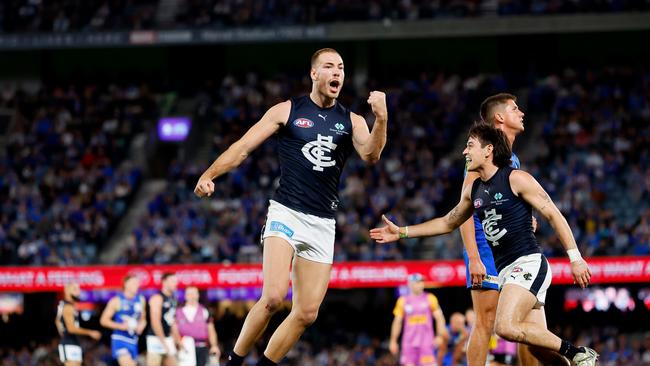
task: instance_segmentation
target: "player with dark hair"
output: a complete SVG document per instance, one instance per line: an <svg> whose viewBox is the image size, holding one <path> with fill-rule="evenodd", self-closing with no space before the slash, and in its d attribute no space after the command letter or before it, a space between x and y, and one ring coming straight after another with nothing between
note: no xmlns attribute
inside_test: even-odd
<svg viewBox="0 0 650 366"><path fill-rule="evenodd" d="M161 277L161 291L151 296L149 300L149 329L146 337L147 345L147 366L158 366L162 364L163 359L167 359L166 365L175 364L176 349L172 335L172 328L174 327L177 302L175 294L177 287L177 279L175 274L171 272L166 272Z"/></svg>
<svg viewBox="0 0 650 366"><path fill-rule="evenodd" d="M502 338L556 352L570 359L578 366L594 366L599 355L588 347L577 347L553 334L542 324L526 321L532 310L542 307L552 278L548 262L542 254L532 229L532 209L534 208L548 220L557 233L570 258L572 272L575 282L584 288L589 284L591 273L586 262L582 259L569 225L541 185L529 173L509 167L511 152L505 133L485 123L473 125L470 131L467 146L463 152L466 158L467 169L478 173L479 178L463 188L460 203L445 216L413 226L399 227L383 216L386 226L370 230L371 237L381 244L408 237L434 236L451 232L467 220L474 211L478 214L487 240L491 247L498 272L498 283L500 290L496 314L496 333Z"/></svg>
<svg viewBox="0 0 650 366"><path fill-rule="evenodd" d="M83 359L83 352L78 337L80 335L89 337L95 340L99 340L102 334L98 331L79 327L79 314L75 307L80 298L80 288L78 284L67 284L64 288L64 299L60 301L57 312L55 323L61 337L60 343L58 347L59 357L62 363L66 366L81 366Z"/></svg>

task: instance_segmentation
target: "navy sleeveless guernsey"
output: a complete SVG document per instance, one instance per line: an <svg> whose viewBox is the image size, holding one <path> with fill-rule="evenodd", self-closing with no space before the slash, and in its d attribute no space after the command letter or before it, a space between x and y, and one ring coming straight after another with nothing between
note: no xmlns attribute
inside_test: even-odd
<svg viewBox="0 0 650 366"><path fill-rule="evenodd" d="M65 300L60 300L57 310L57 317L59 321L62 326L63 334L60 343L63 345L75 345L79 346L80 344L79 340L76 334L71 334L65 322L63 315L63 310L65 305L69 305L73 307L73 317L75 326L79 328L79 315L78 311L74 308L74 304Z"/></svg>
<svg viewBox="0 0 650 366"><path fill-rule="evenodd" d="M332 108L319 108L308 95L291 99L291 111L286 125L280 129L278 137L279 158L281 173L279 186L272 198L283 205L300 212L326 218L334 218L339 202L338 187L343 167L353 148L352 139L352 124L349 110L337 102Z"/></svg>
<svg viewBox="0 0 650 366"><path fill-rule="evenodd" d="M162 329L165 337L171 336L171 328L175 321L175 314L177 305L177 301L176 297L172 293L172 296L166 296L162 291L158 293L162 296L161 321ZM149 331L148 329L147 335L155 335L154 331L152 326L149 326ZM149 316L150 320L149 324L152 324L150 309L149 311Z"/></svg>
<svg viewBox="0 0 650 366"><path fill-rule="evenodd" d="M484 182L479 178L474 181L471 196L475 211L481 221L482 226L485 236L493 252L496 266L499 271L520 257L527 255L541 252L532 228L532 207L512 192L509 179L511 173L514 169L510 167L499 168L490 179Z"/></svg>

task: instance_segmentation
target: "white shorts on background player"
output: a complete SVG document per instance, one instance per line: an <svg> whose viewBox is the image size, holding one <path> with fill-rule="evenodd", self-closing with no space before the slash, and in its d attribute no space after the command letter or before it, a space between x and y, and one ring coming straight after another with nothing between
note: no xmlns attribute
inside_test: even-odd
<svg viewBox="0 0 650 366"><path fill-rule="evenodd" d="M79 345L63 344L59 344L58 347L60 361L63 363L68 362L82 362L83 356L82 349Z"/></svg>
<svg viewBox="0 0 650 366"><path fill-rule="evenodd" d="M499 273L499 281L500 289L507 284L514 284L522 287L530 291L537 298L538 302L535 307L537 308L544 305L547 291L551 283L552 275L550 266L546 258L541 253L536 253L517 258L515 261L503 269Z"/></svg>
<svg viewBox="0 0 650 366"><path fill-rule="evenodd" d="M147 353L162 354L166 354L165 348L158 337L154 335L147 335L146 339L147 349ZM176 355L176 348L172 337L166 337L165 342L170 350L171 353L170 356Z"/></svg>
<svg viewBox="0 0 650 366"><path fill-rule="evenodd" d="M303 258L314 261L323 263L332 264L333 260L335 235L335 219L325 218L296 211L281 204L271 199L262 239L269 237L279 237L287 240L294 249L297 255Z"/></svg>

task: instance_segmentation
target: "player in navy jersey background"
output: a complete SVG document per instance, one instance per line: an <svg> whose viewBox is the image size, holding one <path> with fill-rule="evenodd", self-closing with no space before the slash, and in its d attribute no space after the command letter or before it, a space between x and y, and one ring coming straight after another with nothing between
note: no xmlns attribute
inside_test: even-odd
<svg viewBox="0 0 650 366"><path fill-rule="evenodd" d="M459 228L464 245L463 252L466 268L466 282L467 288L471 289L471 297L476 316L476 322L471 331L468 345L473 351L469 353L467 357L469 366L482 366L486 363L490 339L494 331L494 323L498 298L497 271L491 249L487 243L479 217L475 214ZM503 131L507 138L511 149L517 136L524 131L524 113L516 103L517 99L514 95L506 93L500 93L487 98L481 103L480 110L481 120ZM519 351L523 366L529 366L536 365L536 360L531 356L526 346L522 345ZM466 171L463 187L469 185L478 177L478 173ZM521 165L518 156L513 152L511 158L511 166L516 169L520 169ZM539 310L539 314L532 314L545 322L543 310Z"/></svg>
<svg viewBox="0 0 650 366"><path fill-rule="evenodd" d="M383 216L386 226L370 230L371 237L381 244L408 237L434 236L450 232L466 221L474 212L478 214L487 240L492 250L498 274L498 284L500 291L496 313L495 330L498 335L510 341L522 343L560 354L572 361L578 366L594 366L599 354L586 347L577 347L550 332L545 325L529 320L530 314L544 305L547 290L550 285L552 277L548 262L541 252L532 228L532 208L536 209L549 221L569 255L574 281L584 288L589 284L591 273L586 263L580 254L567 221L538 182L527 173L510 167L512 152L507 138L503 132L486 123L480 123L472 127L464 154L466 158L468 171L480 174L469 186L464 186L459 204L446 215L414 226L399 227Z"/></svg>
<svg viewBox="0 0 650 366"><path fill-rule="evenodd" d="M345 76L343 60L336 50L326 47L313 54L311 61L312 90L309 95L294 98L271 107L258 122L216 159L200 178L194 192L200 197L211 196L215 191L214 179L236 168L259 145L274 134L278 133L278 149L281 172L279 187L270 203L263 235L263 288L261 297L248 314L227 365L241 365L244 358L264 331L271 317L279 308L288 291L290 268L292 264L293 295L291 312L273 333L258 365L275 365L283 358L308 326L314 322L328 286L333 256L335 229L334 216L339 204L337 188L346 159L355 149L365 162L376 163L386 142L387 110L384 92L372 91L367 101L376 117L371 133L364 118L352 112L337 101Z"/></svg>

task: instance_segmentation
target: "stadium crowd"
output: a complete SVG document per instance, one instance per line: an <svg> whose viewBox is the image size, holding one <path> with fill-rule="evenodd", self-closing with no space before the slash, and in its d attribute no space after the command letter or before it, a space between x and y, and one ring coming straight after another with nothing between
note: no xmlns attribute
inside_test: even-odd
<svg viewBox="0 0 650 366"><path fill-rule="evenodd" d="M535 133L531 121L543 121L544 127L539 140L524 149L523 167L539 179L570 222L581 249L588 255L640 255L650 253L650 177L648 143L650 132L650 74L638 68L591 69L571 70L536 78L533 83L520 89L526 97L518 102L527 107L527 134ZM383 212L403 212L397 222L419 222L444 213L440 207L451 207L458 199L452 194L462 178L462 161L451 155L455 144L463 144L463 131L475 117L467 108L480 103L479 95L511 88L504 79L485 75L463 78L456 75L426 74L417 79L403 80L387 88L390 114L389 143L378 165L368 168L355 158L348 162L342 181L335 260L458 259L461 254L459 242L450 237L403 241L397 244L378 246L369 241L367 231ZM260 262L261 256L258 238L279 173L274 143L270 142L260 147L241 167L217 182L217 195L208 200L197 200L192 193L198 177L209 162L175 162L169 169L170 188L155 198L135 231L123 260L130 263L209 262ZM198 120L220 120L214 130L214 157L232 143L272 104L301 89L294 83L281 83L249 76L248 80L225 79L216 90L202 94L210 108L202 108ZM547 256L563 256L564 252L548 224L540 219L539 239ZM365 92L349 86L347 104L365 114L362 98ZM423 247L431 248L433 252L423 253Z"/></svg>
<svg viewBox="0 0 650 366"><path fill-rule="evenodd" d="M129 146L133 135L144 129L143 120L155 113L155 104L146 86L111 86L104 88L93 85L42 88L33 94L9 86L0 97L0 107L14 111L13 122L6 134L6 144L0 158L0 264L62 265L96 263L96 256L121 216L128 210L130 200L141 179L141 170L129 161Z"/></svg>
<svg viewBox="0 0 650 366"><path fill-rule="evenodd" d="M193 0L173 3L171 20L158 18L161 2L157 0L131 1L79 0L9 0L0 5L0 30L7 32L51 32L121 30L140 30L164 28L205 27L214 28L227 27L303 25L348 21L410 20L492 16L567 14L582 13L611 13L627 11L649 11L650 7L646 1L639 0L592 1L588 0L570 1L491 0L442 1L436 0L387 0L355 1L334 0L324 1L220 0Z"/></svg>

